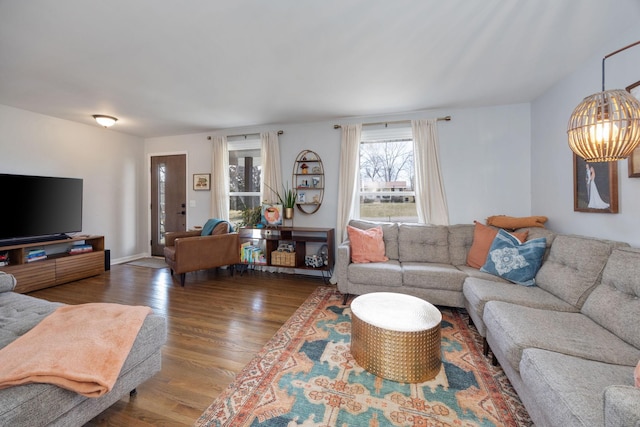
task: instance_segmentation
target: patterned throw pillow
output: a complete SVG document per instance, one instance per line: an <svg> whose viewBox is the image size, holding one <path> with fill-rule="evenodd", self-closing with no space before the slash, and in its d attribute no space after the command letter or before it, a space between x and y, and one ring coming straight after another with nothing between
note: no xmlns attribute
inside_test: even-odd
<svg viewBox="0 0 640 427"><path fill-rule="evenodd" d="M546 238L538 238L522 243L516 238L505 231L501 229L496 236L491 246L487 260L480 270L503 278L515 283L527 286L531 286L535 284L535 276L540 268L545 251L546 243Z"/></svg>
<svg viewBox="0 0 640 427"><path fill-rule="evenodd" d="M487 226L475 221L473 241L467 256L467 265L474 268L479 269L483 266L487 259L491 245L498 232L498 229ZM528 234L528 230L521 232L515 232L511 233L521 241L526 241Z"/></svg>

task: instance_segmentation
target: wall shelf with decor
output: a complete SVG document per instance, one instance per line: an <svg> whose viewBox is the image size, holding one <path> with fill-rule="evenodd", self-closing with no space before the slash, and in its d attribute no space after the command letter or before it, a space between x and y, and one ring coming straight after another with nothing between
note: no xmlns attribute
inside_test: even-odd
<svg viewBox="0 0 640 427"><path fill-rule="evenodd" d="M243 247L252 246L261 250L256 259L246 258L241 264L252 265L278 266L310 270L318 270L323 272L331 272L334 264L334 228L298 227L258 228L242 227L238 230L240 243ZM322 262L313 263L309 260L322 259ZM255 262L261 258L262 262Z"/></svg>
<svg viewBox="0 0 640 427"><path fill-rule="evenodd" d="M0 270L15 276L17 283L15 291L21 293L29 292L101 274L105 271L105 252L103 236L78 236L68 239L30 243L0 247L0 254L7 254L7 265L0 266Z"/></svg>
<svg viewBox="0 0 640 427"><path fill-rule="evenodd" d="M325 180L323 163L319 155L313 151L309 150L303 150L297 155L293 168L292 179L298 195L296 206L302 212L308 214L312 214L318 211L322 203L324 195Z"/></svg>

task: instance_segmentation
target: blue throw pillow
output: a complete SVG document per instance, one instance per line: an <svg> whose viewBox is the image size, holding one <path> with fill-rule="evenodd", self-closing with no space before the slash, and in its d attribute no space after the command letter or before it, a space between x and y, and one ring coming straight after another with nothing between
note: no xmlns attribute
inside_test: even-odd
<svg viewBox="0 0 640 427"><path fill-rule="evenodd" d="M515 237L501 229L500 229L491 245L487 259L485 263L480 270L503 278L515 283L527 286L533 286L535 283L535 276L541 266L546 247L546 238L539 238L521 243Z"/></svg>

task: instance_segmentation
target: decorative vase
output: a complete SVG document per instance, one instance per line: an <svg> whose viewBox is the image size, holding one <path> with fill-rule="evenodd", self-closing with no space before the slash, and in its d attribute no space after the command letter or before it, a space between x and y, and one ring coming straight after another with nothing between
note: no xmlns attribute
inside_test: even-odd
<svg viewBox="0 0 640 427"><path fill-rule="evenodd" d="M289 207L285 208L284 217L286 219L292 219L294 215L294 208L287 208Z"/></svg>

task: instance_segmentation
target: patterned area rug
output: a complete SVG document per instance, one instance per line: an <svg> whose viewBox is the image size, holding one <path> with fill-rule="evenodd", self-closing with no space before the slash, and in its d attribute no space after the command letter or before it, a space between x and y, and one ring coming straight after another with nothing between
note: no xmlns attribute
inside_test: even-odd
<svg viewBox="0 0 640 427"><path fill-rule="evenodd" d="M427 427L528 426L532 425L527 413L500 367L494 367L482 354L481 338L474 328L468 328L468 316L464 310L442 308L442 367L435 379L419 384L396 383L374 376L358 366L349 352L350 334L350 309L341 304L342 295L331 287L319 287L200 417L195 426L218 426L347 427L416 426Z"/></svg>

